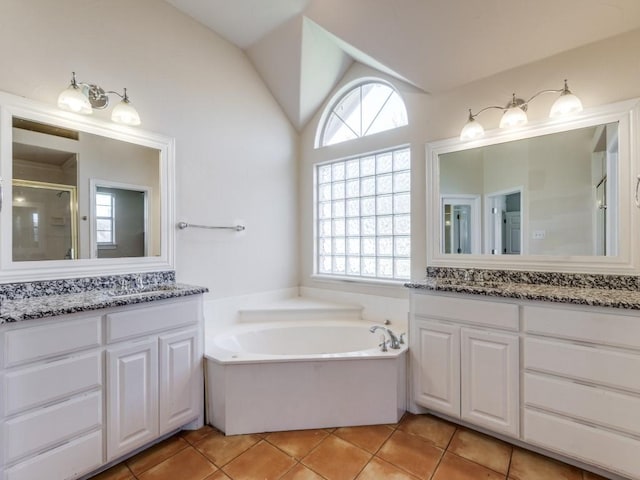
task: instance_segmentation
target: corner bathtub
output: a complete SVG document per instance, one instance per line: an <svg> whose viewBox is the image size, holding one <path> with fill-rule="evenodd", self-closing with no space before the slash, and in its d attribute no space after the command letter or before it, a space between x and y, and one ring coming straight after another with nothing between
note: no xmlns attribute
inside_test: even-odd
<svg viewBox="0 0 640 480"><path fill-rule="evenodd" d="M209 423L229 435L237 434L346 426L394 423L398 421L406 409L406 344L399 350L380 351L381 332L369 333L369 327L374 324L364 321L291 321L245 324L206 340L207 415Z"/></svg>

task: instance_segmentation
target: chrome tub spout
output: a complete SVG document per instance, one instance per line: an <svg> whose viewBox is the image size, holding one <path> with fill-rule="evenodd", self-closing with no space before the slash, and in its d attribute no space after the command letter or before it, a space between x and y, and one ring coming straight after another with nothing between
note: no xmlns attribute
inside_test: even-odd
<svg viewBox="0 0 640 480"><path fill-rule="evenodd" d="M399 339L394 332L390 329L386 327L379 325L375 325L370 327L369 331L373 334L376 330L380 329L384 331L388 334L390 341L390 348L395 349L401 349L401 343Z"/></svg>

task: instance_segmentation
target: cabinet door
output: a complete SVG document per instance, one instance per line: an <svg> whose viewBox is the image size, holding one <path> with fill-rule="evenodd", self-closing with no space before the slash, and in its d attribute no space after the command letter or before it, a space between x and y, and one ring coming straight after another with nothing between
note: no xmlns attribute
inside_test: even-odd
<svg viewBox="0 0 640 480"><path fill-rule="evenodd" d="M411 348L413 362L412 367L412 374L414 381L414 401L421 406L456 417L460 417L460 327L416 318Z"/></svg>
<svg viewBox="0 0 640 480"><path fill-rule="evenodd" d="M108 381L107 400L107 457L109 461L155 439L158 435L158 348L157 338L107 349L107 377Z"/></svg>
<svg viewBox="0 0 640 480"><path fill-rule="evenodd" d="M465 420L488 428L494 431L517 436L519 431L519 338L515 335L461 328L461 384L462 394L461 417Z"/></svg>
<svg viewBox="0 0 640 480"><path fill-rule="evenodd" d="M201 411L203 375L201 373L201 363L198 353L198 333L196 329L188 331L165 335L161 335L159 339L160 351L160 382L159 386L160 392L160 435L182 426L198 417Z"/></svg>

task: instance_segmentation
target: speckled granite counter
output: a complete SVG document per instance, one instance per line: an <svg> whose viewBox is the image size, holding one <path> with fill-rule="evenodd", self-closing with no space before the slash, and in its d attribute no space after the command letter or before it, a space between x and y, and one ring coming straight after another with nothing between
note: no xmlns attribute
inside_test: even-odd
<svg viewBox="0 0 640 480"><path fill-rule="evenodd" d="M615 275L571 274L544 272L526 272L474 269L446 268L427 268L427 278L422 282L404 284L409 288L435 291L450 292L497 297L543 301L625 309L640 310L640 280L639 276Z"/></svg>
<svg viewBox="0 0 640 480"><path fill-rule="evenodd" d="M154 272L145 274L86 278L9 284L0 285L0 324L9 323L54 316L128 305L199 294L208 292L208 288L175 283L174 272ZM122 281L128 285L139 279L145 286L141 289L132 289L122 290Z"/></svg>

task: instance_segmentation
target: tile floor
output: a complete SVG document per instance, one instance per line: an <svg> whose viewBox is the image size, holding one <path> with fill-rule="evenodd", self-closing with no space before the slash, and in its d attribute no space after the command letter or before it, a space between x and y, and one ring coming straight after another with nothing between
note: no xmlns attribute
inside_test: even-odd
<svg viewBox="0 0 640 480"><path fill-rule="evenodd" d="M406 414L399 424L269 433L250 435L227 436L208 426L196 431L182 432L152 447L98 475L91 480L320 480L480 480L595 480L603 478L576 468L530 452L431 416Z"/></svg>

